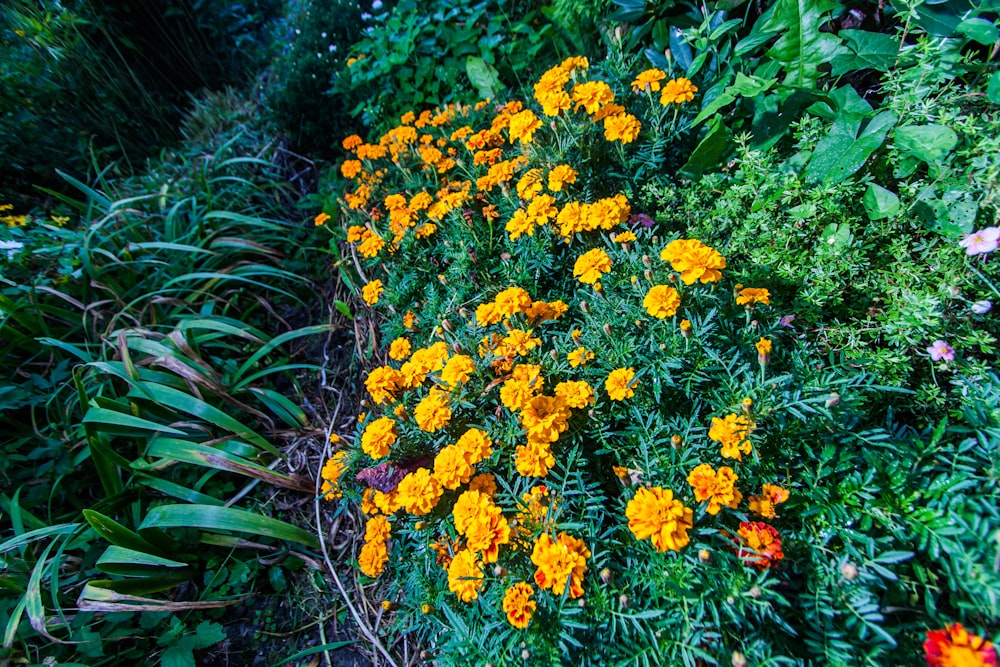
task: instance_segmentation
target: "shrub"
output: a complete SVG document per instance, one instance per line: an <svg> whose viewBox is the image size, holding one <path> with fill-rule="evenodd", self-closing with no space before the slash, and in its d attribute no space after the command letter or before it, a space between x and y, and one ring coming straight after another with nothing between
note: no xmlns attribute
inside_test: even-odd
<svg viewBox="0 0 1000 667"><path fill-rule="evenodd" d="M357 563L361 575L382 580L386 610L394 612L389 634L416 631L442 664L550 664L901 663L916 653L924 631L958 619L981 631L996 620L996 575L973 563L991 557L984 537L1000 530L1000 518L988 499L995 493L992 411L969 418L960 426L912 427L867 409L892 400L867 378L867 366L821 350L823 342L784 319L787 284L777 269L736 265L680 225L672 229L662 221L668 182L654 178L672 141L689 126L695 91L688 81L650 72L600 71L573 57L543 74L534 86L534 103L458 105L402 115L401 123L370 143L354 135L319 224L339 215L345 229L331 227L331 247L350 254L359 271L355 279L373 318L382 322L381 362L364 379L369 396L355 433L324 468L327 495L359 507L368 518ZM692 192L681 217L711 205ZM657 189L641 208L635 204L646 179ZM946 528L954 515L972 530ZM752 276L753 282L737 285L733 274Z"/></svg>

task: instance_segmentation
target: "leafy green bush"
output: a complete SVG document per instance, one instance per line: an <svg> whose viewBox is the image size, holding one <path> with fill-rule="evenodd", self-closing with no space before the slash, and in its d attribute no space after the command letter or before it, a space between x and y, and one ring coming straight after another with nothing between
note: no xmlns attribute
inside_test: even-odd
<svg viewBox="0 0 1000 667"><path fill-rule="evenodd" d="M660 72L615 69L628 59L612 56L602 70L572 58L540 76L532 103L448 107L402 115L401 124L368 142L353 136L318 223L336 215L346 229L331 226L331 247L358 269L353 281L383 334L365 383L369 396L357 429L323 469L328 497L359 507L368 516L357 561L360 574L383 581L388 638L415 631L441 664L902 664L912 662L927 631L958 620L986 637L995 628L1000 580L989 566L1000 521L994 502L998 386L980 382L973 359L949 361L964 397L949 420L897 419L892 406L908 389L878 386L871 377L886 370L830 348L822 330L789 319L789 305L837 297L829 286L851 289L845 258L858 268L867 258L838 224L810 247L832 277L804 296L817 259L779 253L779 239L793 246L797 220L783 228L746 215L782 198L806 162L800 155L785 182L767 154L743 147L741 170L731 183L678 184L655 169L694 117L692 82ZM815 190L804 202L832 215L860 190L847 178ZM928 244L949 277L968 262L955 239ZM819 141L827 127L797 123L798 141ZM725 241L731 236L743 239L724 255L695 239ZM969 331L985 338L983 320L969 319Z"/></svg>

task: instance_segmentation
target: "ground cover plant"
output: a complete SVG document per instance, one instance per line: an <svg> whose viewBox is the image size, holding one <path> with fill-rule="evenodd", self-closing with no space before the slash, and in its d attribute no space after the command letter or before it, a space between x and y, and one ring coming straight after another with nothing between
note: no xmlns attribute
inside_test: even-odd
<svg viewBox="0 0 1000 667"><path fill-rule="evenodd" d="M333 250L347 252L361 298L380 324L381 342L367 341L361 352L378 360L365 377L368 398L356 430L323 469L328 499L358 505L368 518L356 565L361 573L383 582L389 637L414 630L426 641L428 656L447 664L908 664L962 653L991 665L998 584L991 541L1000 526L996 508L996 380L973 360L958 360L946 341L925 341L921 354L975 377L954 376L965 398L955 409L899 419L892 406L906 383L882 384L884 371L795 326L788 277L766 264L742 266L689 232L712 227L712 219L685 225L684 216L711 209L719 181L693 188L654 175L672 156L699 118L699 87L687 78L612 55L600 69L571 57L538 77L530 98L410 111L379 138L346 137L339 181L317 223L331 228ZM992 251L992 230L983 231L981 250L971 229L961 229L937 251L974 276L979 257ZM865 206L879 220L878 198ZM662 210L678 199L689 209Z"/></svg>

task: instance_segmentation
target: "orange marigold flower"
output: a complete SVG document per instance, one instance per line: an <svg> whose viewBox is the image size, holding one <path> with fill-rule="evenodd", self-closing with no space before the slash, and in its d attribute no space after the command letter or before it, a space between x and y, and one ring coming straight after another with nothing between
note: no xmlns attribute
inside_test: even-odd
<svg viewBox="0 0 1000 667"><path fill-rule="evenodd" d="M768 339L761 337L755 345L758 353L758 361L762 366L766 366L769 362L772 349L772 342Z"/></svg>
<svg viewBox="0 0 1000 667"><path fill-rule="evenodd" d="M388 561L388 554L385 541L376 541L374 542L367 542L363 545L358 558L359 567L364 574L370 577L375 578L381 575Z"/></svg>
<svg viewBox="0 0 1000 667"><path fill-rule="evenodd" d="M548 188L550 191L557 192L561 191L564 185L575 183L578 173L571 167L567 165L558 165L551 170L548 175Z"/></svg>
<svg viewBox="0 0 1000 667"><path fill-rule="evenodd" d="M542 127L542 121L529 109L515 114L510 117L509 132L509 142L513 144L515 140L519 140L523 144L528 144L532 142L534 132Z"/></svg>
<svg viewBox="0 0 1000 667"><path fill-rule="evenodd" d="M434 462L434 476L445 489L453 490L469 481L474 473L474 469L467 459L464 451L456 445L450 445L443 448L437 455Z"/></svg>
<svg viewBox="0 0 1000 667"><path fill-rule="evenodd" d="M529 625L532 615L536 608L536 602L530 599L534 592L531 586L525 582L518 582L507 589L503 600L502 607L507 616L508 621L513 627L521 629L525 628Z"/></svg>
<svg viewBox="0 0 1000 667"><path fill-rule="evenodd" d="M417 322L417 319L412 311L413 310L408 310L403 319L403 323L404 327L408 329L412 329Z"/></svg>
<svg viewBox="0 0 1000 667"><path fill-rule="evenodd" d="M470 428L461 436L455 444L463 453L466 459L470 465L475 465L491 456L493 452L492 447L492 442L489 436L485 431L475 428Z"/></svg>
<svg viewBox="0 0 1000 667"><path fill-rule="evenodd" d="M475 521L491 507L495 505L490 495L477 490L469 489L464 492L456 499L452 512L455 528L460 534L464 535Z"/></svg>
<svg viewBox="0 0 1000 667"><path fill-rule="evenodd" d="M356 148L364 143L363 139L357 134L353 134L343 139L342 145L345 150L352 150Z"/></svg>
<svg viewBox="0 0 1000 667"><path fill-rule="evenodd" d="M747 416L730 414L723 418L713 418L709 434L709 438L721 444L722 448L721 454L725 458L733 458L740 461L743 454L751 454L752 446L749 437L756 427L755 422Z"/></svg>
<svg viewBox="0 0 1000 667"><path fill-rule="evenodd" d="M395 421L387 417L381 417L367 425L362 435L362 448L364 452L374 459L382 458L388 454L390 446L396 442L398 435Z"/></svg>
<svg viewBox="0 0 1000 667"><path fill-rule="evenodd" d="M611 400L620 401L634 397L634 388L636 384L633 380L635 376L635 372L633 368L620 368L612 371L607 378L605 382L605 387Z"/></svg>
<svg viewBox="0 0 1000 667"><path fill-rule="evenodd" d="M644 299L643 304L648 313L656 318L661 319L674 316L680 305L680 296L675 288L665 285L654 285L647 293Z"/></svg>
<svg viewBox="0 0 1000 667"><path fill-rule="evenodd" d="M445 427L451 418L451 410L447 400L447 394L433 386L427 396L418 403L414 412L414 418L419 428L428 432L433 432Z"/></svg>
<svg viewBox="0 0 1000 667"><path fill-rule="evenodd" d="M497 294L494 300L494 304L498 314L502 317L510 317L517 313L524 313L532 304L532 300L530 294L522 288L513 285Z"/></svg>
<svg viewBox="0 0 1000 667"><path fill-rule="evenodd" d="M427 468L418 468L417 470L407 474L399 483L396 490L398 494L398 504L408 512L416 516L427 515L436 505L443 493L443 487Z"/></svg>
<svg viewBox="0 0 1000 667"><path fill-rule="evenodd" d="M363 234L367 231L365 227L356 225L353 225L348 228L346 241L353 243L362 240Z"/></svg>
<svg viewBox="0 0 1000 667"><path fill-rule="evenodd" d="M572 86L572 99L576 104L575 108L578 110L583 106L587 113L592 115L598 112L602 106L609 104L614 102L614 94L608 84L602 81L589 81Z"/></svg>
<svg viewBox="0 0 1000 667"><path fill-rule="evenodd" d="M740 290L736 298L737 305L745 305L749 308L753 308L755 304L760 303L766 305L770 305L770 294L768 289L764 288L745 288Z"/></svg>
<svg viewBox="0 0 1000 667"><path fill-rule="evenodd" d="M364 538L365 542L374 542L378 541L385 542L390 538L391 526L389 522L385 516L378 515L372 517L367 520Z"/></svg>
<svg viewBox="0 0 1000 667"><path fill-rule="evenodd" d="M535 543L531 558L533 564L537 567L534 577L535 582L540 588L550 590L556 597L565 594L567 582L569 586L569 598L576 599L583 595L583 578L587 568L587 559L592 555L583 541L562 531L555 542L548 534L542 534Z"/></svg>
<svg viewBox="0 0 1000 667"><path fill-rule="evenodd" d="M398 338L394 339L390 345L389 354L390 358L397 361L402 361L409 357L412 347L410 341L402 336Z"/></svg>
<svg viewBox="0 0 1000 667"><path fill-rule="evenodd" d="M473 477L469 484L469 490L474 491L478 491L489 496L493 496L497 491L497 485L495 476L486 472Z"/></svg>
<svg viewBox="0 0 1000 667"><path fill-rule="evenodd" d="M556 442L560 434L568 429L568 423L571 413L563 398L559 396L547 396L541 395L531 398L523 407L519 416L522 426L526 429L529 441L549 443Z"/></svg>
<svg viewBox="0 0 1000 667"><path fill-rule="evenodd" d="M774 565L783 558L782 545L780 537L776 529L764 522L741 522L738 534L741 539L740 556L747 563L763 569Z"/></svg>
<svg viewBox="0 0 1000 667"><path fill-rule="evenodd" d="M472 358L466 355L455 355L446 363L441 373L441 379L451 387L455 387L468 381L475 369Z"/></svg>
<svg viewBox="0 0 1000 667"><path fill-rule="evenodd" d="M662 70L656 69L648 69L638 74L636 78L631 84L633 91L640 92L644 90L654 92L659 91L661 86L660 81L666 78L666 74Z"/></svg>
<svg viewBox="0 0 1000 667"><path fill-rule="evenodd" d="M612 264L610 258L604 250L595 248L578 257L574 265L573 275L578 278L581 283L592 284L598 281L603 275L611 270Z"/></svg>
<svg viewBox="0 0 1000 667"><path fill-rule="evenodd" d="M664 84L660 99L661 105L666 106L670 104L679 104L691 101L694 97L694 93L698 92L698 88L689 80L685 78L673 79Z"/></svg>
<svg viewBox="0 0 1000 667"><path fill-rule="evenodd" d="M331 219L331 216L325 213L326 212L322 212L316 216L315 215L314 222L314 226L322 226L326 222Z"/></svg>
<svg viewBox="0 0 1000 667"><path fill-rule="evenodd" d="M554 394L562 399L568 407L576 409L582 409L589 405L593 404L595 400L593 390L586 381L568 381L559 383L554 387Z"/></svg>
<svg viewBox="0 0 1000 667"><path fill-rule="evenodd" d="M994 645L986 639L970 633L961 623L954 623L940 630L928 630L923 647L928 667L997 667L998 659Z"/></svg>
<svg viewBox="0 0 1000 667"><path fill-rule="evenodd" d="M543 189L543 185L541 175L541 169L529 169L518 181L516 185L518 196L525 200L530 200Z"/></svg>
<svg viewBox="0 0 1000 667"><path fill-rule="evenodd" d="M626 510L630 531L640 540L650 538L653 545L660 552L671 550L678 551L690 542L687 532L693 525L693 511L674 498L672 491L659 487L639 488L633 499L629 501Z"/></svg>
<svg viewBox="0 0 1000 667"><path fill-rule="evenodd" d="M533 236L535 225L534 221L528 216L524 209L519 208L513 213L511 218L505 225L505 230L508 234L511 241L516 240L524 235Z"/></svg>
<svg viewBox="0 0 1000 667"><path fill-rule="evenodd" d="M385 245L385 241L376 233L370 230L365 230L362 234L358 247L358 251L366 258L375 258Z"/></svg>
<svg viewBox="0 0 1000 667"><path fill-rule="evenodd" d="M340 488L340 479L347 468L347 451L341 451L334 454L324 465L321 472L321 476L323 480L321 488L321 494L324 499L329 500L342 497L342 492Z"/></svg>
<svg viewBox="0 0 1000 667"><path fill-rule="evenodd" d="M374 305L378 302L383 290L383 284L380 279L376 279L365 284L362 290L362 297L366 304L370 306Z"/></svg>
<svg viewBox="0 0 1000 667"><path fill-rule="evenodd" d="M686 481L692 486L696 500L700 502L709 501L707 512L712 515L717 515L723 506L735 509L742 498L742 494L735 488L735 483L738 477L730 467L722 467L716 472L709 464L701 464L692 470Z"/></svg>
<svg viewBox="0 0 1000 667"><path fill-rule="evenodd" d="M394 398L394 393L401 389L403 385L403 378L400 372L388 366L381 366L372 370L367 377L365 381L366 388L375 403L380 404L390 401Z"/></svg>
<svg viewBox="0 0 1000 667"><path fill-rule="evenodd" d="M750 510L764 518L776 518L775 506L785 502L790 496L789 492L781 487L773 484L765 483L762 487L762 492L760 496L753 495L749 497L749 502Z"/></svg>
<svg viewBox="0 0 1000 667"><path fill-rule="evenodd" d="M625 113L619 113L603 118L605 138L609 141L619 141L624 144L630 143L637 139L641 128L641 123L635 116Z"/></svg>
<svg viewBox="0 0 1000 667"><path fill-rule="evenodd" d="M613 238L614 242L621 243L627 243L636 240L636 235L630 231L626 231L615 235Z"/></svg>
<svg viewBox="0 0 1000 667"><path fill-rule="evenodd" d="M471 551L482 553L483 563L492 563L497 561L498 557L499 546L510 542L510 528L506 518L502 517L501 509L492 502L482 510L466 529L467 548Z"/></svg>
<svg viewBox="0 0 1000 667"><path fill-rule="evenodd" d="M449 590L455 593L462 602L471 602L478 598L478 592L484 582L483 571L474 552L464 549L455 554L448 568Z"/></svg>
<svg viewBox="0 0 1000 667"><path fill-rule="evenodd" d="M526 477L544 477L555 463L555 459L547 442L528 441L527 445L519 445L516 449L515 466L519 474Z"/></svg>
<svg viewBox="0 0 1000 667"><path fill-rule="evenodd" d="M537 390L532 384L526 381L512 378L505 381L501 387L500 394L501 403L511 411L519 411L528 403L535 394Z"/></svg>
<svg viewBox="0 0 1000 667"><path fill-rule="evenodd" d="M699 280L703 283L716 282L721 279L721 269L726 268L726 259L715 250L695 239L678 239L671 242L661 253L661 259L670 262L674 270L679 272L684 283L689 285Z"/></svg>
<svg viewBox="0 0 1000 667"><path fill-rule="evenodd" d="M358 160L346 160L342 165L340 171L345 178L352 179L362 170L362 163Z"/></svg>
<svg viewBox="0 0 1000 667"><path fill-rule="evenodd" d="M579 347L567 354L567 358L571 366L575 368L579 366L585 365L590 361L594 359L594 353L583 347Z"/></svg>

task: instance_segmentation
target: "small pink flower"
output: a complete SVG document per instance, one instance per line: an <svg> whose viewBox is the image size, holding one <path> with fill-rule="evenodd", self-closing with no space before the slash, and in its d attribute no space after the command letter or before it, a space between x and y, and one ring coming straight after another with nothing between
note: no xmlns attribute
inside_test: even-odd
<svg viewBox="0 0 1000 667"><path fill-rule="evenodd" d="M779 325L783 327L794 327L793 323L796 319L796 316L793 314L782 316L779 321Z"/></svg>
<svg viewBox="0 0 1000 667"><path fill-rule="evenodd" d="M940 340L936 340L927 350L933 362L934 361L953 361L955 357L954 349L944 341Z"/></svg>
<svg viewBox="0 0 1000 667"><path fill-rule="evenodd" d="M959 244L966 249L967 255L986 254L996 250L1000 244L1000 227L987 227L964 238Z"/></svg>

